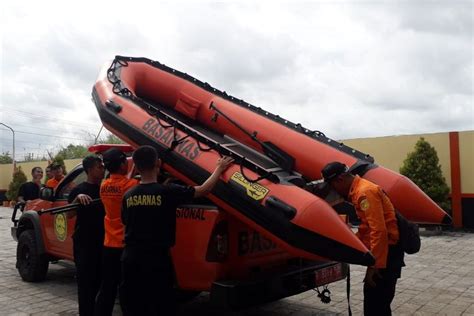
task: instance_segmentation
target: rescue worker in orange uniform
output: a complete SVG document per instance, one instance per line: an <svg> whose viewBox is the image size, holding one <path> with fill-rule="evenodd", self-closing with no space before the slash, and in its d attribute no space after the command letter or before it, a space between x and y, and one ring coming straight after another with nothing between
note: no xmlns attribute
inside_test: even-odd
<svg viewBox="0 0 474 316"><path fill-rule="evenodd" d="M364 283L364 315L391 315L391 303L395 294L397 279L401 277L401 270L404 265L404 252L398 244L399 238L399 232L394 207L385 192L377 185L359 176L350 173L347 166L339 162L332 162L323 167L322 174L325 182L329 184L334 190L354 206L357 215L360 219L360 224L357 234L359 238L375 257L375 265L367 267Z"/></svg>
<svg viewBox="0 0 474 316"><path fill-rule="evenodd" d="M138 180L127 178L128 166L126 155L121 151L115 148L112 148L103 153L103 162L105 167L110 173L110 177L102 182L100 190L100 196L105 209L104 227L105 231L102 266L102 282L96 300L95 315L112 315L114 305L118 289L121 279L121 263L120 259L124 245L124 228L121 218L121 209L123 196L129 189L138 184Z"/></svg>
<svg viewBox="0 0 474 316"><path fill-rule="evenodd" d="M61 165L56 163L54 163L50 165L50 169L52 173L53 177L46 182L46 187L49 187L55 189L61 180L64 178L63 169Z"/></svg>

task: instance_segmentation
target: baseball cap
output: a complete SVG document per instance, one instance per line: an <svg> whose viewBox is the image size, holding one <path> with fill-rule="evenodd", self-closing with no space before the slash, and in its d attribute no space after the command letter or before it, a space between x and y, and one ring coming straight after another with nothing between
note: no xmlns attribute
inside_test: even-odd
<svg viewBox="0 0 474 316"><path fill-rule="evenodd" d="M349 169L346 165L340 162L335 161L335 162L328 163L321 171L323 178L325 182L328 182L342 174L347 173Z"/></svg>
<svg viewBox="0 0 474 316"><path fill-rule="evenodd" d="M111 148L104 152L102 155L103 162L106 168L111 165L116 165L126 161L126 156L123 152L116 148Z"/></svg>

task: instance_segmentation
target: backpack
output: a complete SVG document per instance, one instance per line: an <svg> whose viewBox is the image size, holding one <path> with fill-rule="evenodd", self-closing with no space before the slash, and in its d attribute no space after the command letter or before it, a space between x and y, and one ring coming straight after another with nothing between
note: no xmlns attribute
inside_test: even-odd
<svg viewBox="0 0 474 316"><path fill-rule="evenodd" d="M421 242L418 225L414 223L409 221L404 217L399 213L401 212L395 211L398 225L399 233L399 243L404 252L408 254L413 254L418 253L421 247Z"/></svg>

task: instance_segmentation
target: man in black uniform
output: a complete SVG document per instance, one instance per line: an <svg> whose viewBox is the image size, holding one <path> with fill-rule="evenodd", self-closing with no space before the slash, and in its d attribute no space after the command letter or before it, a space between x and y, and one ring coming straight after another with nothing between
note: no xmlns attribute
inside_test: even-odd
<svg viewBox="0 0 474 316"><path fill-rule="evenodd" d="M100 184L104 176L104 167L100 158L93 156L89 156L83 159L82 164L87 176L87 180L74 188L71 192L68 198L69 203L80 203L81 205L77 210L68 213L68 217L77 216L73 238L73 248L76 271L78 292L79 315L93 315L95 300L101 281L101 263L104 234L104 218L105 212L101 201L92 203L92 201L99 198Z"/></svg>
<svg viewBox="0 0 474 316"><path fill-rule="evenodd" d="M42 186L41 184L41 180L43 177L43 171L41 167L34 167L31 172L32 177L32 181L27 182L21 185L19 190L18 199L19 202L25 202L29 200L33 200L39 198L39 191Z"/></svg>
<svg viewBox="0 0 474 316"><path fill-rule="evenodd" d="M167 185L157 184L157 178L160 167L160 161L155 149L150 146L142 146L133 153L133 160L141 176L141 181L139 185L129 190L124 196L122 206L122 220L125 226L125 246L122 258L122 278L121 299L124 315L175 315L173 280L173 269L170 254L170 249L175 243L176 219L176 208L179 204L191 202L194 197L202 196L210 192L218 181L220 176L232 162L232 158L224 157L219 159L216 168L210 177L200 186L190 187L171 184Z"/></svg>

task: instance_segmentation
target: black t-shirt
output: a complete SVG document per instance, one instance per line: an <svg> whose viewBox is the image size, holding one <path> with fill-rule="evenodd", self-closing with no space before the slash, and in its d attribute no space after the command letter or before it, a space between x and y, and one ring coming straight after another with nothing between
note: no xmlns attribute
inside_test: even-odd
<svg viewBox="0 0 474 316"><path fill-rule="evenodd" d="M20 187L18 196L22 196L25 201L29 200L33 200L39 198L39 191L41 186L39 186L35 183L30 181L30 182L23 183Z"/></svg>
<svg viewBox="0 0 474 316"><path fill-rule="evenodd" d="M166 248L175 245L176 219L176 209L179 204L188 203L192 201L195 192L194 188L175 184L163 185L156 183L141 184L127 191L122 202L122 221L125 225L125 242L126 246L135 246L133 245L160 247Z"/></svg>
<svg viewBox="0 0 474 316"><path fill-rule="evenodd" d="M93 242L103 244L104 238L104 221L105 211L102 202L101 202L86 206L81 205L77 210L77 215L74 235L73 237L75 241ZM84 194L89 195L92 199L96 199L100 198L100 184L93 184L86 182L82 182L73 189L68 197L69 204L80 194Z"/></svg>

